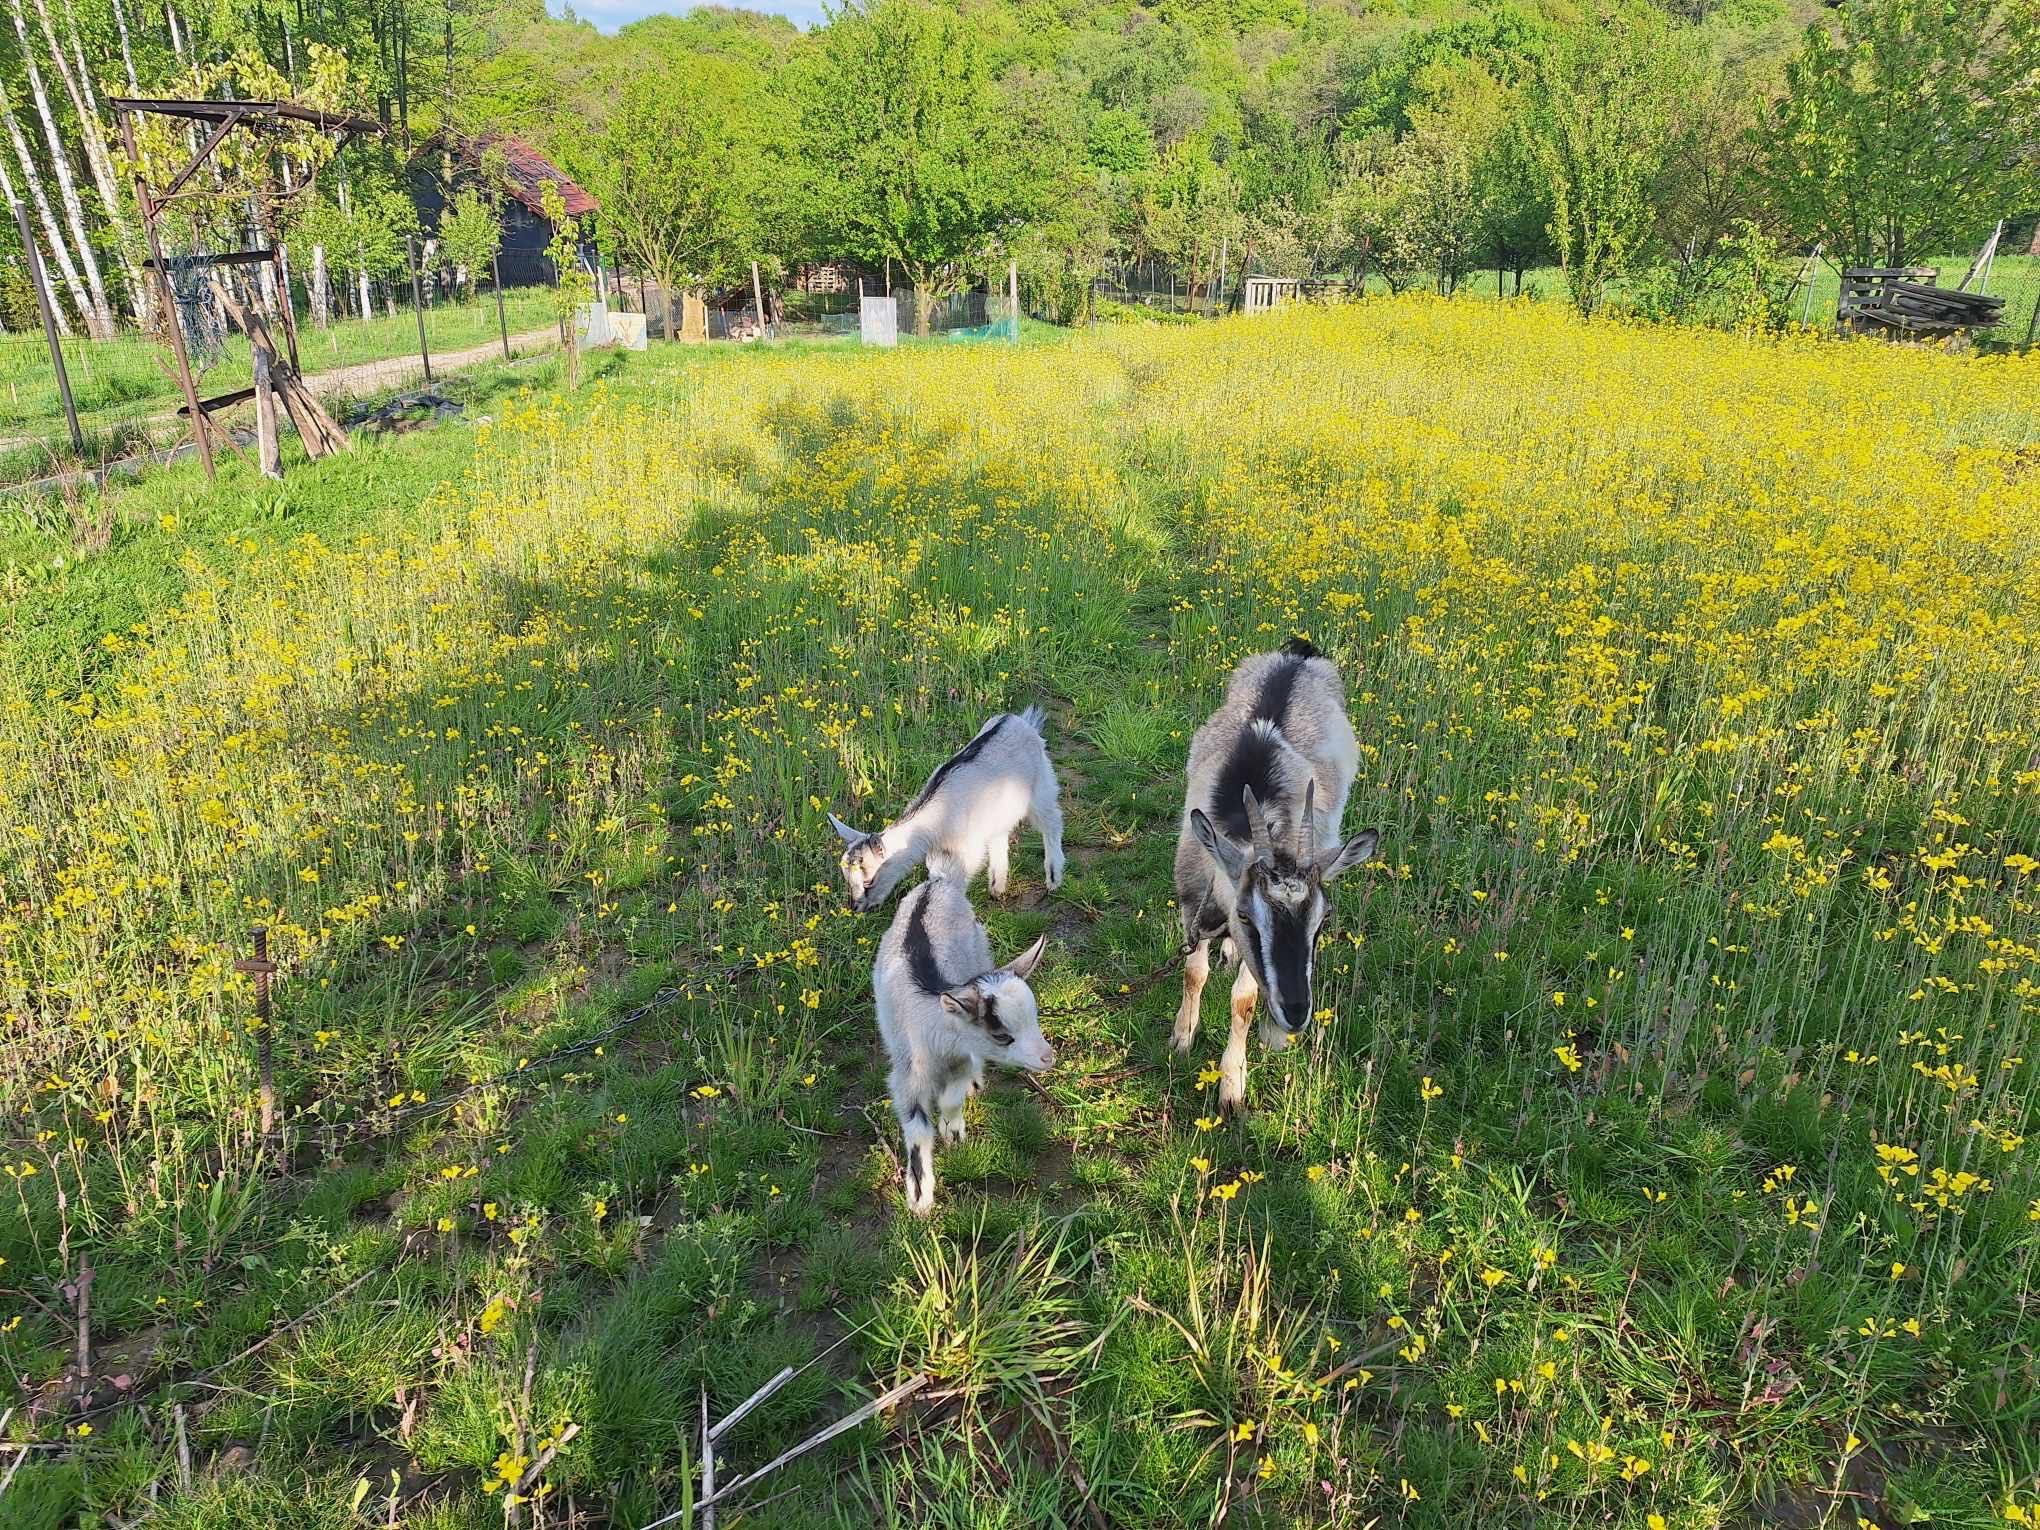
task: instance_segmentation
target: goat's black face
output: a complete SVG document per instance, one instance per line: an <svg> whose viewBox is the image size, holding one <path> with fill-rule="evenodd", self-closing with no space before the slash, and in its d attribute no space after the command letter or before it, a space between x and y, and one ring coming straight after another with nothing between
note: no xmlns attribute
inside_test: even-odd
<svg viewBox="0 0 2040 1530"><path fill-rule="evenodd" d="M1282 857L1273 864L1250 862L1240 884L1230 930L1245 962L1265 994L1271 1019L1290 1036L1308 1026L1314 1012L1314 955L1329 909L1317 876Z"/></svg>
<svg viewBox="0 0 2040 1530"><path fill-rule="evenodd" d="M1202 809L1190 812L1189 827L1210 854L1216 873L1234 892L1228 929L1244 963L1267 998L1268 1016L1261 1029L1264 1042L1278 1049L1309 1023L1314 1013L1314 955L1329 912L1323 886L1347 869L1371 858L1378 844L1378 832L1366 829L1337 847L1318 849L1314 832L1313 790L1305 789L1301 830L1295 837L1295 850L1280 848L1268 831L1251 788L1242 797L1255 843L1244 847L1220 833Z"/></svg>

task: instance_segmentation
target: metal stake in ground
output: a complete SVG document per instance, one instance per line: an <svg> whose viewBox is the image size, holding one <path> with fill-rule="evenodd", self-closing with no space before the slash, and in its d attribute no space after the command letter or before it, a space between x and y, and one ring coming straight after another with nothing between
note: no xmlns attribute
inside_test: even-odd
<svg viewBox="0 0 2040 1530"><path fill-rule="evenodd" d="M420 354L426 383L430 385L433 381L423 313L424 309L414 237L406 236L407 261L414 301L414 314L416 318L420 348Z"/></svg>
<svg viewBox="0 0 2040 1530"><path fill-rule="evenodd" d="M55 312L47 286L47 278L23 203L13 200L12 207L24 249L28 273L37 298L51 360L75 453L82 459L84 455L84 444L62 353Z"/></svg>
<svg viewBox="0 0 2040 1530"><path fill-rule="evenodd" d="M258 925L251 929L255 955L235 962L235 971L254 976L256 991L255 1005L258 1024L257 1038L260 1081L260 1132L263 1143L267 1145L272 1131L275 1109L272 1063L271 978L278 967L269 957L267 927Z"/></svg>
<svg viewBox="0 0 2040 1530"><path fill-rule="evenodd" d="M503 354L506 361L511 360L511 351L508 339L500 269L500 254L492 255L492 272Z"/></svg>

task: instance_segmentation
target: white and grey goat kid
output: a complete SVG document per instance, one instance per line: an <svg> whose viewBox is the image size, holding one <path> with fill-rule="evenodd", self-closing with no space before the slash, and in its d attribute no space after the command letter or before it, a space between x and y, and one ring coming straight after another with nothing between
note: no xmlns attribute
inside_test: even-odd
<svg viewBox="0 0 2040 1530"><path fill-rule="evenodd" d="M1260 1028L1264 1046L1280 1052L1314 1014L1314 953L1329 911L1323 885L1374 855L1379 835L1371 828L1342 841L1341 825L1359 759L1338 669L1310 643L1294 638L1279 651L1250 656L1235 669L1224 701L1193 737L1175 866L1176 893L1187 950L1182 997L1171 1040L1179 1053L1195 1043L1212 939L1222 937L1241 965L1232 991L1230 1036L1221 1061L1220 1108L1233 1112L1244 1105L1246 1033L1261 989L1270 1000Z"/></svg>
<svg viewBox="0 0 2040 1530"><path fill-rule="evenodd" d="M852 909L865 913L881 905L906 874L925 859L932 877L956 876L965 885L988 865L990 892L1001 898L1007 891L1009 841L1020 822L1031 822L1042 834L1047 887L1059 887L1065 868L1058 783L1043 740L1044 712L1037 706L1016 714L1000 714L988 719L973 739L935 770L904 813L887 826L870 834L854 829L831 813L830 822L845 844L840 863Z"/></svg>
<svg viewBox="0 0 2040 1530"><path fill-rule="evenodd" d="M971 907L962 879L937 875L908 893L880 945L872 972L879 1028L890 1061L889 1091L903 1131L906 1202L916 1215L932 1209L935 1186L933 1147L964 1139L964 1102L981 1087L988 1062L1039 1074L1053 1065L1054 1055L1041 1030L1037 1002L1027 980L1044 953L1046 933L1005 966L995 966L988 934Z"/></svg>

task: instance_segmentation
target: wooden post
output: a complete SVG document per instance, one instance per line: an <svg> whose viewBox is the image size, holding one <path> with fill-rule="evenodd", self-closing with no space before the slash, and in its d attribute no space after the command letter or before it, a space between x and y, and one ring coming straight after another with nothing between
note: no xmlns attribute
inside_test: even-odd
<svg viewBox="0 0 2040 1530"><path fill-rule="evenodd" d="M171 339L180 384L192 423L193 437L210 481L217 477L209 433L209 423L204 411L200 408L182 332L182 326L164 260L156 224L158 210L135 145L131 116L123 111L121 118L123 142L129 162L134 165L138 207L142 216L148 250L155 269L168 332Z"/></svg>
<svg viewBox="0 0 2040 1530"><path fill-rule="evenodd" d="M1011 320L1011 337L1017 342L1020 334L1020 313L1017 282L1017 260L1009 259L1009 300Z"/></svg>
<svg viewBox="0 0 2040 1530"><path fill-rule="evenodd" d="M294 312L294 303L291 296L287 252L284 246L272 236L271 257L275 272L275 283L280 296L279 315L284 332L288 356L293 370L302 374Z"/></svg>
<svg viewBox="0 0 2040 1530"><path fill-rule="evenodd" d="M259 345L252 349L254 400L256 408L259 468L264 477L282 479L276 403L271 387L267 352Z"/></svg>
<svg viewBox="0 0 2040 1530"><path fill-rule="evenodd" d="M759 264L754 259L751 263L751 274L758 328L758 334L761 341L766 338L766 317L762 293Z"/></svg>
<svg viewBox="0 0 2040 1530"><path fill-rule="evenodd" d="M407 262L414 301L414 309L425 381L430 386L434 381L432 372L423 313L424 308L414 239L407 235L406 240Z"/></svg>
<svg viewBox="0 0 2040 1530"><path fill-rule="evenodd" d="M28 274L36 295L49 352L74 451L81 460L84 455L84 444L62 352L55 313L40 256L23 203L16 198L11 205L23 244Z"/></svg>
<svg viewBox="0 0 2040 1530"><path fill-rule="evenodd" d="M511 351L508 339L500 272L500 253L492 255L492 273L503 354L506 361L511 359Z"/></svg>

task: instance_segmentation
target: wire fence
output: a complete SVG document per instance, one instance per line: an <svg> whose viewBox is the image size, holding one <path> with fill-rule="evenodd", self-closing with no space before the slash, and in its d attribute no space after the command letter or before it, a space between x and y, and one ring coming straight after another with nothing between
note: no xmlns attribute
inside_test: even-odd
<svg viewBox="0 0 2040 1530"><path fill-rule="evenodd" d="M110 341L67 340L63 348L91 465L170 444L184 433L176 384L155 338L131 332ZM30 330L0 334L0 486L30 482L74 463L43 338ZM750 291L735 288L706 305L706 338L717 341L768 337L847 337L859 334L862 293L848 286L839 292L767 292L763 321ZM338 320L325 330L300 317L301 360L306 374L416 355L417 335L407 290L386 294L374 318ZM1223 278L1194 283L1159 260L1109 264L1093 284L1094 299L1180 315L1213 314L1229 309L1244 273L1228 262ZM2040 255L2001 254L1989 272L1969 286L2005 300L1997 326L1969 333L1958 342L1982 351L2022 349L2040 342ZM982 287L941 298L929 308L928 333L967 339L1005 337L1018 332L1006 292ZM435 355L492 342L499 328L494 297L486 288L466 298L426 303L427 345ZM1779 274L1787 318L1820 330L1835 326L1840 271L1824 261ZM655 284L612 269L603 276L612 306L647 312L649 334L665 336L666 306ZM203 392L227 391L248 385L250 364L246 339L235 335L201 384ZM551 292L521 288L508 294L504 324L513 335L550 322ZM1461 301L1515 296L1516 284L1490 271L1470 274L1457 288ZM1564 276L1553 267L1524 273L1523 294L1562 301ZM916 300L910 286L890 289L899 335L916 334ZM1938 286L1954 288L1970 274L1967 256L1932 260ZM1377 278L1363 289L1369 294L1387 291Z"/></svg>

